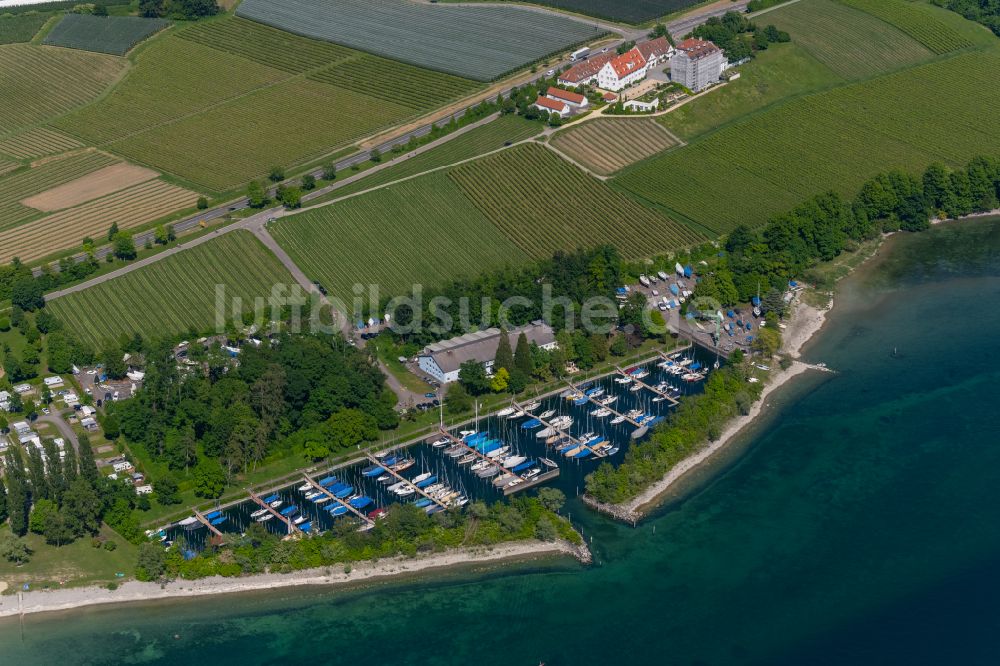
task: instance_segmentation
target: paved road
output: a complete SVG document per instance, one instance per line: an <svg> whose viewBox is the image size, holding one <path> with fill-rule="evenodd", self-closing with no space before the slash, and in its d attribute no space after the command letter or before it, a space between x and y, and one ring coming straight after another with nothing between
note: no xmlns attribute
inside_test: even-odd
<svg viewBox="0 0 1000 666"><path fill-rule="evenodd" d="M71 427L56 411L53 411L47 415L42 414L38 416L37 421L54 425L59 430L60 434L63 438L71 443L75 451L79 452L79 445L77 436Z"/></svg>

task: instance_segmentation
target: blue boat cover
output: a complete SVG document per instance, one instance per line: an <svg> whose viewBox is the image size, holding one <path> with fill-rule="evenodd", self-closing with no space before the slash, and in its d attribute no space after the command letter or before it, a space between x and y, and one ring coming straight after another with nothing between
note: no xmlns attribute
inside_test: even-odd
<svg viewBox="0 0 1000 666"><path fill-rule="evenodd" d="M211 525L215 526L221 524L227 520L227 516L221 516L219 517L215 517L217 518L211 520Z"/></svg>
<svg viewBox="0 0 1000 666"><path fill-rule="evenodd" d="M537 427L541 425L541 420L534 418L522 424L522 429L529 429Z"/></svg>
<svg viewBox="0 0 1000 666"><path fill-rule="evenodd" d="M337 482L337 478L334 476L329 476L319 481L319 485L326 487L331 485Z"/></svg>
<svg viewBox="0 0 1000 666"><path fill-rule="evenodd" d="M516 472L526 469L534 465L536 461L530 460L531 461L526 461L514 467L511 471Z"/></svg>
<svg viewBox="0 0 1000 666"><path fill-rule="evenodd" d="M206 519L210 519L210 520L219 516L223 514L221 510L217 510L209 513L204 514Z"/></svg>
<svg viewBox="0 0 1000 666"><path fill-rule="evenodd" d="M348 512L348 508L343 505L338 504L331 506L327 509L331 515L336 516L342 515Z"/></svg>
<svg viewBox="0 0 1000 666"><path fill-rule="evenodd" d="M753 296L751 299L751 303L755 306L759 306L761 303L761 299L757 296Z"/></svg>
<svg viewBox="0 0 1000 666"><path fill-rule="evenodd" d="M286 507L279 512L283 516L287 516L298 511L298 507L294 505L289 505L291 506Z"/></svg>
<svg viewBox="0 0 1000 666"><path fill-rule="evenodd" d="M700 363L698 362L694 362L690 367L691 370L697 370L701 368L702 367Z"/></svg>
<svg viewBox="0 0 1000 666"><path fill-rule="evenodd" d="M577 459L587 457L592 452L588 449L584 449L579 452L572 457Z"/></svg>
<svg viewBox="0 0 1000 666"><path fill-rule="evenodd" d="M679 289L677 285L675 284L671 284L669 288L671 293L676 296L679 295Z"/></svg>
<svg viewBox="0 0 1000 666"><path fill-rule="evenodd" d="M311 528L311 523L310 521L306 521L298 526L298 527L301 531L306 532L310 530Z"/></svg>
<svg viewBox="0 0 1000 666"><path fill-rule="evenodd" d="M270 503L279 499L279 495L275 494L273 494L263 500L266 503Z"/></svg>
<svg viewBox="0 0 1000 666"><path fill-rule="evenodd" d="M349 504L356 509L362 509L368 506L373 503L373 499L363 496L350 501Z"/></svg>
<svg viewBox="0 0 1000 666"><path fill-rule="evenodd" d="M424 488L436 482L437 477L433 475L415 484L419 488Z"/></svg>
<svg viewBox="0 0 1000 666"><path fill-rule="evenodd" d="M338 492L334 493L335 497L342 499L352 494L354 489L350 486L346 486L346 487Z"/></svg>

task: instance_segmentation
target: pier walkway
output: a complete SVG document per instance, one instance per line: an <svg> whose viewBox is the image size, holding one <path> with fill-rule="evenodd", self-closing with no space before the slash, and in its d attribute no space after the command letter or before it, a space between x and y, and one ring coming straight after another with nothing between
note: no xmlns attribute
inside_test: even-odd
<svg viewBox="0 0 1000 666"><path fill-rule="evenodd" d="M315 489L327 495L330 499L344 507L350 512L362 520L364 524L370 527L374 525L374 522L346 501L337 497L328 490L306 474L303 474L303 479Z"/></svg>
<svg viewBox="0 0 1000 666"><path fill-rule="evenodd" d="M223 536L222 532L215 527L202 513L195 509L194 513L197 518L201 522L216 536L221 538Z"/></svg>
<svg viewBox="0 0 1000 666"><path fill-rule="evenodd" d="M578 391L592 403L600 408L608 409L613 414L617 417L623 418L625 422L627 422L636 427L642 427L639 422L616 410L609 405L602 404L599 400L587 395L582 391L567 381L567 385L574 390Z"/></svg>
<svg viewBox="0 0 1000 666"><path fill-rule="evenodd" d="M653 386L645 383L624 371L619 367L615 366L620 374L624 377L630 378L633 382L670 402L672 406L676 406L680 403L678 400L667 393L659 390Z"/></svg>
<svg viewBox="0 0 1000 666"><path fill-rule="evenodd" d="M581 447L589 452L596 457L604 457L607 455L601 450L592 448L580 439L569 434L568 430L564 430L556 427L546 420L541 418L530 412L525 410L516 402L512 403L516 409L524 411L525 415L538 420L541 424L543 428L550 428L556 433L576 445Z"/></svg>
<svg viewBox="0 0 1000 666"><path fill-rule="evenodd" d="M410 481L393 470L388 466L384 465L375 457L367 453L367 458L374 464L380 467L399 481L403 482L413 488L415 492L430 500L442 508L445 509L449 508L447 504L430 495Z"/></svg>
<svg viewBox="0 0 1000 666"><path fill-rule="evenodd" d="M258 495L251 490L248 492L250 496L258 505L267 510L276 517L284 522L288 529L288 534L290 535L296 532L302 533L297 526L295 526L291 518L283 515L274 508L272 507Z"/></svg>
<svg viewBox="0 0 1000 666"><path fill-rule="evenodd" d="M475 454L477 458L488 462L492 465L496 465L501 471L501 476L504 475L519 478L521 483L525 482L524 477L503 465L501 459L505 456L497 456L497 458L491 458L474 447L470 446L460 439L456 437L446 430L442 428L441 433L455 444L461 444L465 446L471 454Z"/></svg>

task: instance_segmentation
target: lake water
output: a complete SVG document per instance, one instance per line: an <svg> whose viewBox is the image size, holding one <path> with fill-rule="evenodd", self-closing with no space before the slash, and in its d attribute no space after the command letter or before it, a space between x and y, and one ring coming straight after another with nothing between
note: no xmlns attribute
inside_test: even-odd
<svg viewBox="0 0 1000 666"><path fill-rule="evenodd" d="M586 570L570 562L517 566L489 572L468 572L353 591L305 589L115 608L97 608L50 616L0 622L0 664L265 664L292 663L411 664L693 664L996 663L1000 657L1000 572L1000 429L995 391L1000 379L1000 354L992 336L1000 327L1000 220L982 220L892 239L889 250L844 285L828 327L805 356L828 363L838 374L799 378L745 446L700 486L633 530L584 511L575 501L566 506L593 544L597 563Z"/></svg>

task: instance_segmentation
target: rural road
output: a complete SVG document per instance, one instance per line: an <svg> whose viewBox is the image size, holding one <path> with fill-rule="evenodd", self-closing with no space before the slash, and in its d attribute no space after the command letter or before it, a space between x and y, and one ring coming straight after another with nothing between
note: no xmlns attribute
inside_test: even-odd
<svg viewBox="0 0 1000 666"><path fill-rule="evenodd" d="M71 427L58 413L54 411L47 415L38 415L37 421L54 425L59 431L61 436L72 444L75 451L79 452L79 445L77 436Z"/></svg>
<svg viewBox="0 0 1000 666"><path fill-rule="evenodd" d="M744 11L750 0L721 0L716 3L705 6L667 24L670 35L683 35L713 16L720 16L728 11ZM223 217L232 212L244 209L250 204L245 196L173 223L175 233L180 234L196 228L203 223L208 223ZM460 119L474 104L457 111L450 116L422 126L380 144L375 148L383 155L399 145L405 145L413 138L419 138L428 135L435 125L444 125L452 119ZM616 46L622 42L641 38L647 33L646 29L623 26L577 16L571 18L596 25L608 31L620 34L623 38L611 46ZM371 151L360 151L335 163L337 170L342 171L370 160ZM154 239L155 231L151 229L133 235L134 243L139 247ZM95 249L94 255L100 261L112 252L110 245ZM557 14L565 18L570 15L533 6L534 11ZM78 253L70 258L78 263L87 259L86 253ZM70 292L66 289L45 296L51 299ZM513 86L502 89L499 94L509 96ZM34 267L33 273L36 277L42 274L42 267ZM50 270L58 271L58 261L50 264ZM537 76L532 77L529 82L544 77L544 72L539 72ZM568 60L557 64L556 69L571 64ZM322 170L318 169L310 173L318 178ZM107 275L117 275L117 271ZM160 257L165 253L154 255Z"/></svg>

